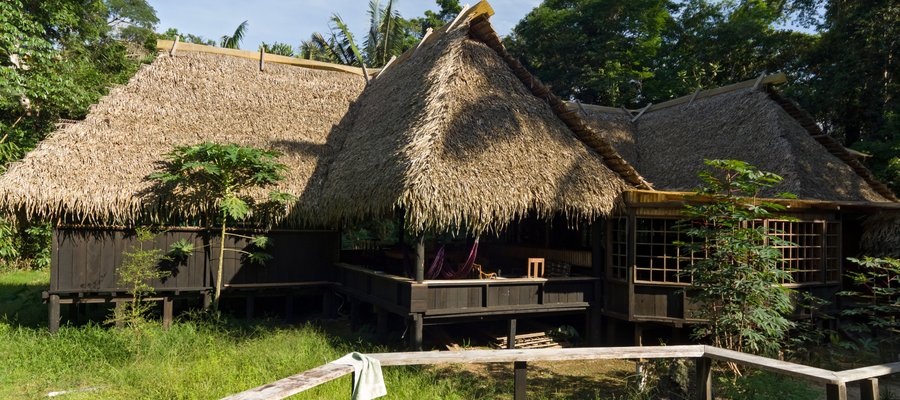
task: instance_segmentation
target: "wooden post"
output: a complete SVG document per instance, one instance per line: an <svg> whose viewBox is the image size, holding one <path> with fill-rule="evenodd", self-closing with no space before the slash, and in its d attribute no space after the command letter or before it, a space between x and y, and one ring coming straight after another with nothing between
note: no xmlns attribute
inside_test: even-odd
<svg viewBox="0 0 900 400"><path fill-rule="evenodd" d="M124 315L125 303L121 301L116 301L115 304L115 328L124 328L124 321L123 317Z"/></svg>
<svg viewBox="0 0 900 400"><path fill-rule="evenodd" d="M413 325L411 347L413 351L422 351L423 347L423 329L424 327L423 314L419 313L413 314Z"/></svg>
<svg viewBox="0 0 900 400"><path fill-rule="evenodd" d="M245 306L246 304L246 310L245 314L247 320L253 319L254 315L255 303L255 297L251 295L249 295L248 297L247 295Z"/></svg>
<svg viewBox="0 0 900 400"><path fill-rule="evenodd" d="M208 310L211 306L211 296L210 292L207 290L203 292L202 303L203 301L203 308L204 310Z"/></svg>
<svg viewBox="0 0 900 400"><path fill-rule="evenodd" d="M377 320L376 327L376 339L380 342L386 342L388 337L389 321L389 316L388 312L384 309L380 307L376 307L376 316Z"/></svg>
<svg viewBox="0 0 900 400"><path fill-rule="evenodd" d="M513 318L508 321L508 326L507 349L515 349L516 336L517 320Z"/></svg>
<svg viewBox="0 0 900 400"><path fill-rule="evenodd" d="M594 282L592 298L588 310L588 318L589 322L586 327L586 335L588 342L591 346L601 346L602 315L603 293L603 287L605 279L604 268L606 257L606 253L604 247L604 243L606 228L605 223L601 220L597 220L592 223L591 228L592 276L600 279Z"/></svg>
<svg viewBox="0 0 900 400"><path fill-rule="evenodd" d="M880 398L878 379L876 378L872 378L859 381L860 389L860 400L879 400Z"/></svg>
<svg viewBox="0 0 900 400"><path fill-rule="evenodd" d="M60 300L59 295L55 294L50 294L48 303L49 307L48 322L49 332L54 333L58 331L60 324Z"/></svg>
<svg viewBox="0 0 900 400"><path fill-rule="evenodd" d="M514 364L514 400L526 400L526 383L527 363L523 361L515 361Z"/></svg>
<svg viewBox="0 0 900 400"><path fill-rule="evenodd" d="M168 296L163 298L163 325L164 329L168 329L171 327L173 320L173 298Z"/></svg>
<svg viewBox="0 0 900 400"><path fill-rule="evenodd" d="M425 279L425 257L424 236L424 232L420 232L417 236L416 241L416 247L415 270L415 278L417 283L422 283Z"/></svg>
<svg viewBox="0 0 900 400"><path fill-rule="evenodd" d="M325 317L330 319L335 317L336 313L335 308L335 303L334 298L335 294L330 290L325 290L322 296L323 309L322 311Z"/></svg>
<svg viewBox="0 0 900 400"><path fill-rule="evenodd" d="M293 321L294 307L294 296L290 294L285 296L285 320L289 322Z"/></svg>
<svg viewBox="0 0 900 400"><path fill-rule="evenodd" d="M846 384L844 383L837 384L826 384L826 400L847 400L848 398Z"/></svg>
<svg viewBox="0 0 900 400"><path fill-rule="evenodd" d="M695 359L695 368L696 396L696 400L712 400L712 378L711 369L712 363L710 359L703 357Z"/></svg>
<svg viewBox="0 0 900 400"><path fill-rule="evenodd" d="M361 305L359 301L355 299L350 299L350 313L351 331L357 331L360 326L360 309Z"/></svg>

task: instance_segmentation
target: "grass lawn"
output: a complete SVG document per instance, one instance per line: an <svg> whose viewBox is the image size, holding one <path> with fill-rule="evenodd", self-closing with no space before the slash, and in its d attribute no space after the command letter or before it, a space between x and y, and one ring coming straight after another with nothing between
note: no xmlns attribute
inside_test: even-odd
<svg viewBox="0 0 900 400"><path fill-rule="evenodd" d="M157 323L148 324L140 330L114 329L93 324L77 327L65 326L53 336L46 329L47 308L41 301L40 293L48 287L49 273L45 271L0 272L0 399L46 399L50 392L68 391L58 399L215 399L276 380L326 363L352 351L377 352L396 350L374 345L363 337L349 333L346 321L331 321L290 326L273 321L255 321L229 320L220 324L182 318L166 331ZM455 364L424 367L385 367L384 372L390 399L512 399L513 374L510 364ZM656 396L634 392L634 363L620 360L599 360L584 362L530 363L528 378L529 399L650 399ZM732 398L769 398L771 390L786 399L813 399L818 396L802 383L795 391L785 391L788 382L778 376L774 382L763 376L760 382L750 381L744 394ZM295 396L299 399L349 399L350 377L344 377ZM782 396L796 391L799 396ZM746 395L758 391L760 396Z"/></svg>
<svg viewBox="0 0 900 400"><path fill-rule="evenodd" d="M46 306L40 302L40 293L48 287L48 271L13 271L0 273L0 399L46 398L50 392L73 391L56 398L67 399L213 399L276 380L325 363L352 351L391 351L350 334L344 322L288 326L269 321L232 321L222 324L184 320L177 322L170 330L163 330L159 324L150 324L140 331L112 329L94 324L77 327L65 326L54 336L46 331ZM511 399L513 378L510 365L454 365L431 367L387 367L384 371L390 399ZM621 390L625 383L624 378L634 368L631 362L606 362L593 365L581 363L534 364L529 375L531 398L593 398ZM294 397L314 399L348 398L350 385L348 376ZM580 378L574 371L584 371Z"/></svg>

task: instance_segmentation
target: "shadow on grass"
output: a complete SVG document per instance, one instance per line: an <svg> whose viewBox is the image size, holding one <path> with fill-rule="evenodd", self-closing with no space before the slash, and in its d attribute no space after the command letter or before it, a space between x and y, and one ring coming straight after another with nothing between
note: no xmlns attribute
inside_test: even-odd
<svg viewBox="0 0 900 400"><path fill-rule="evenodd" d="M0 319L12 325L34 328L47 326L47 308L42 299L42 292L48 289L49 283L49 274L41 271L13 271L0 273Z"/></svg>

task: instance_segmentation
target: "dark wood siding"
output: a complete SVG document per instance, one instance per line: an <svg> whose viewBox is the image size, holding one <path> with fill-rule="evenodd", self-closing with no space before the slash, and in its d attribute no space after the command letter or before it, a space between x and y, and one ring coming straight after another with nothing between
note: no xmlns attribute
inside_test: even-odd
<svg viewBox="0 0 900 400"><path fill-rule="evenodd" d="M140 246L132 231L117 229L86 228L82 227L72 228L63 227L55 230L52 237L51 282L50 288L52 292L110 292L123 290L117 284L117 268L123 261L123 253ZM265 265L252 264L241 257L239 253L226 251L223 280L227 284L283 284L313 282L330 280L332 267L336 261L336 249L339 243L338 233L329 231L293 231L279 230L267 233L274 243L267 251L273 258ZM171 276L152 283L156 290L174 291L189 288L197 289L212 286L218 259L218 237L202 230L187 228L174 228L158 234L152 242L144 243L144 248L156 248L167 252L170 245L181 239L193 242L196 250L192 255L178 262L162 262L159 267L171 271ZM247 239L228 237L228 246L246 250L248 245Z"/></svg>

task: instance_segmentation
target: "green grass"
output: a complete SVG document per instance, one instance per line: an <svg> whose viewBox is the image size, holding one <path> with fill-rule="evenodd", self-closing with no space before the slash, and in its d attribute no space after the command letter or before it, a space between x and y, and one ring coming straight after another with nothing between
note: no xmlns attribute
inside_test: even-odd
<svg viewBox="0 0 900 400"><path fill-rule="evenodd" d="M46 306L40 302L40 292L46 289L49 277L48 272L8 271L0 274L0 399L46 398L49 392L93 388L97 390L65 394L61 399L213 399L267 383L331 361L351 351L386 351L362 339L336 335L317 325L286 326L266 321L213 323L194 320L178 321L170 330L164 330L157 324L148 324L139 331L111 329L94 324L78 327L65 326L55 335L46 331ZM458 399L506 397L492 386L477 382L471 375L443 376L425 369L389 367L384 369L390 399ZM349 377L343 377L295 397L313 399L348 398L350 386Z"/></svg>

